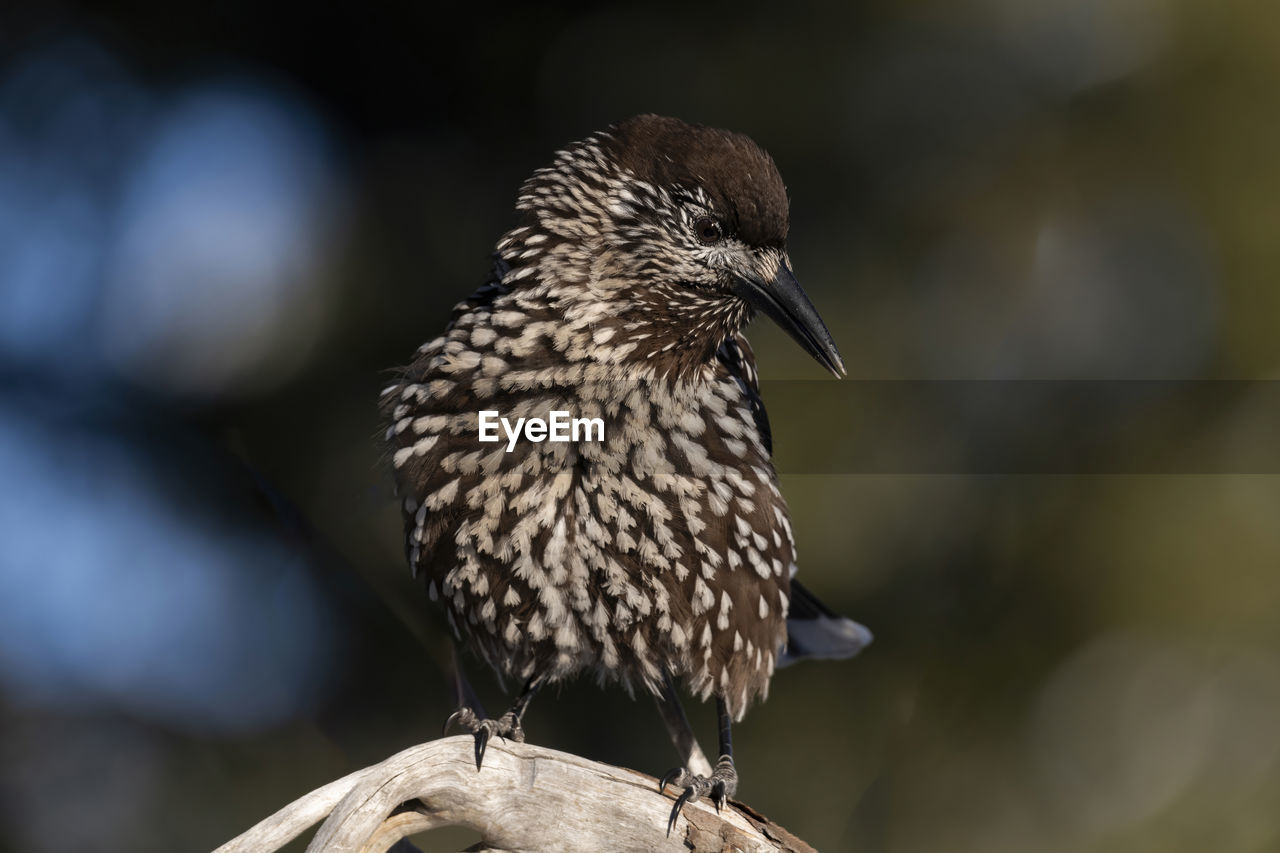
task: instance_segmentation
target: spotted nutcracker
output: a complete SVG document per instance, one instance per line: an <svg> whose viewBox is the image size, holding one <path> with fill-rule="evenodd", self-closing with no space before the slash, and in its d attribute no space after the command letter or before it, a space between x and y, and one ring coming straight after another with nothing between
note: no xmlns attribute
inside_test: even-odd
<svg viewBox="0 0 1280 853"><path fill-rule="evenodd" d="M672 810L668 831L685 803L710 794L718 808L737 788L729 728L767 688L776 665L805 657L847 658L871 641L867 629L826 609L797 583L793 533L771 458L770 432L744 327L758 309L773 319L834 375L844 375L843 363L825 325L792 274L786 248L789 200L771 157L744 135L647 114L627 120L566 148L524 184L516 204L520 223L499 240L489 282L456 308L444 334L423 346L381 398L406 528L408 560L462 643L498 671L526 685L513 707L499 720L484 719L465 705L452 717L475 732L477 769L492 734L522 740L521 718L538 688L583 672L645 689L679 709L673 678L702 700L715 696L720 720L720 759L709 777L678 768L663 781L684 788ZM582 422L575 440L548 440L553 411ZM544 424L509 440L510 426L522 419ZM499 441L481 441L482 411L490 429Z"/></svg>

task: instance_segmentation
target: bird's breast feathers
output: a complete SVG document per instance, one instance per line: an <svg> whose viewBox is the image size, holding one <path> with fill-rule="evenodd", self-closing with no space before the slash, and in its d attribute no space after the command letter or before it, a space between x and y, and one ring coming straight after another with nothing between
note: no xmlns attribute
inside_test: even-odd
<svg viewBox="0 0 1280 853"><path fill-rule="evenodd" d="M595 357L574 358L577 341L545 313L507 297L486 304L461 306L446 334L427 344L383 399L399 494L403 499L410 563L426 580L430 597L442 600L454 629L503 650L487 656L518 676L548 663L566 674L594 661L601 671L656 683L663 667L689 675L694 691L731 688L740 710L764 686L784 636L794 538L754 407L758 400L733 363L716 360L682 379L662 374L657 366L610 361L607 340L596 340L588 323L578 327ZM512 437L510 425L549 420L556 414L603 427L556 441L545 430ZM503 423L495 441L481 441L481 421Z"/></svg>

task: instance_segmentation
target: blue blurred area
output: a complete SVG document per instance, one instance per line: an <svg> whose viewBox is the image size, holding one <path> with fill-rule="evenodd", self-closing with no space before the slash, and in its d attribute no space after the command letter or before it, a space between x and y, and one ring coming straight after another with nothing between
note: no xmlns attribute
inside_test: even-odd
<svg viewBox="0 0 1280 853"><path fill-rule="evenodd" d="M7 364L67 376L92 363L93 309L100 295L103 262L111 230L110 212L113 196L123 177L122 161L136 141L147 102L139 89L103 50L83 41L71 41L33 52L9 68L0 79L0 351Z"/></svg>
<svg viewBox="0 0 1280 853"><path fill-rule="evenodd" d="M183 730L246 730L279 723L309 707L317 700L331 653L331 620L304 557L268 530L217 517L202 501L214 497L203 482L177 485L189 494L177 494L155 474L155 445L116 435L110 427L38 416L11 400L0 403L0 537L0 683L11 698L22 703L116 710Z"/></svg>
<svg viewBox="0 0 1280 853"><path fill-rule="evenodd" d="M329 137L319 120L294 96L257 78L195 80L176 91L156 92L135 81L104 49L79 39L37 48L18 62L0 82L0 351L7 363L76 383L121 377L169 395L215 397L271 388L298 367L325 324L333 292L324 267L332 259L337 181Z"/></svg>
<svg viewBox="0 0 1280 853"><path fill-rule="evenodd" d="M205 406L272 387L296 369L326 321L332 290L321 271L331 250L336 169L325 127L296 97L261 80L195 79L167 92L142 84L102 47L78 37L32 49L0 75L0 542L0 687L17 703L123 712L180 730L253 730L287 721L315 705L333 651L331 618L305 551L293 546L272 519L247 519L233 511L254 493L212 491L209 485L236 473L236 460L225 455L212 472L181 449L216 458L219 450L185 426L177 402L200 399ZM152 412L144 430L123 427L138 409Z"/></svg>
<svg viewBox="0 0 1280 853"><path fill-rule="evenodd" d="M323 132L315 119L286 97L248 82L233 86L202 85L180 96L158 117L128 178L116 217L101 331L106 358L134 380L179 394L215 394L271 387L299 365L327 319L330 291L324 268L331 256L334 181Z"/></svg>

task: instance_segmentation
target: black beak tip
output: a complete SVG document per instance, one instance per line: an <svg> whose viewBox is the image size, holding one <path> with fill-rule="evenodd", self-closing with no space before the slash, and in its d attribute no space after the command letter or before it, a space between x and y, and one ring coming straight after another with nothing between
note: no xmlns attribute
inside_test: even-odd
<svg viewBox="0 0 1280 853"><path fill-rule="evenodd" d="M847 375L843 361L829 332L815 308L798 284L788 265L784 262L779 267L773 281L750 276L742 276L738 278L736 291L740 297L770 317L837 379Z"/></svg>
<svg viewBox="0 0 1280 853"><path fill-rule="evenodd" d="M847 377L847 372L841 356L833 347L833 359L831 364L827 365L829 371L838 379Z"/></svg>

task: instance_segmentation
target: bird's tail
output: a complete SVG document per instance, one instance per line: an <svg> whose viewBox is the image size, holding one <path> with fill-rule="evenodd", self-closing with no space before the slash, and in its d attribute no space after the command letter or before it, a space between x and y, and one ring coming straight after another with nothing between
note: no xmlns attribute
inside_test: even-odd
<svg viewBox="0 0 1280 853"><path fill-rule="evenodd" d="M833 612L819 601L804 587L793 578L791 582L791 602L787 620L788 644L779 657L778 666L785 666L803 659L841 659L854 656L872 641L873 636L865 626Z"/></svg>

